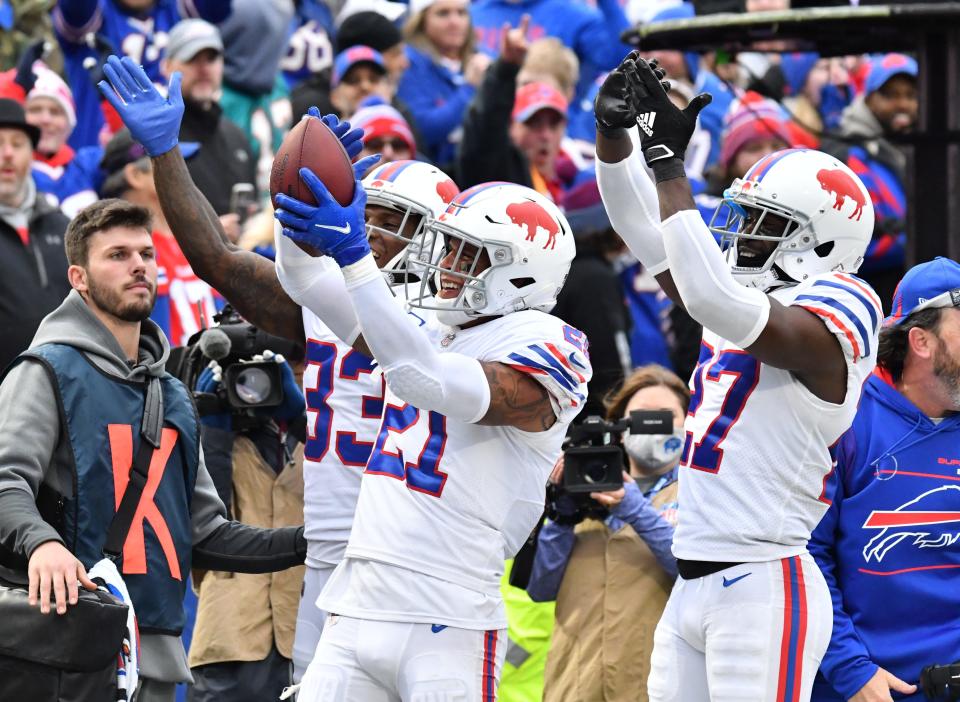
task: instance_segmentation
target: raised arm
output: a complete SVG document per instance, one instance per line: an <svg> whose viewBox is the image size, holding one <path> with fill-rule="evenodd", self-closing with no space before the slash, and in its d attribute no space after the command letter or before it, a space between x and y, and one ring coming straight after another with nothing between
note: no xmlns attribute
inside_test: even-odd
<svg viewBox="0 0 960 702"><path fill-rule="evenodd" d="M167 99L162 98L143 70L128 58L118 59L112 55L103 69L108 79L99 84L101 91L116 109L135 138L142 143L151 156L157 193L166 219L177 241L196 274L226 297L241 315L254 325L269 333L300 342L305 339L300 308L284 291L277 279L274 263L262 256L239 248L228 241L217 216L210 204L192 181L177 143L183 109L179 73L171 78Z"/></svg>
<svg viewBox="0 0 960 702"><path fill-rule="evenodd" d="M683 111L672 104L653 69L641 58L633 66L626 69L635 114L656 113L655 123L640 132L642 152L655 177L666 252L673 281L688 313L705 327L746 350L762 362L791 371L816 395L830 402L842 402L846 393L846 362L842 347L825 323L812 313L799 306L784 306L758 289L745 287L735 280L724 257L699 214L684 170L683 156L700 110L710 102L710 95L696 96Z"/></svg>

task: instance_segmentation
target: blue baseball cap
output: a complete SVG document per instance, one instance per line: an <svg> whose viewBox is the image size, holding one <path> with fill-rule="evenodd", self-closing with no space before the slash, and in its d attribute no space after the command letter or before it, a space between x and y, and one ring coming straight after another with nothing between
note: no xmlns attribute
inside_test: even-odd
<svg viewBox="0 0 960 702"><path fill-rule="evenodd" d="M382 55L371 47L363 45L355 45L340 52L334 59L331 80L331 87L336 87L351 68L358 64L365 63L376 66L382 74L386 74L386 69Z"/></svg>
<svg viewBox="0 0 960 702"><path fill-rule="evenodd" d="M934 308L960 307L960 264L948 258L937 257L931 261L916 265L907 272L898 285L894 294L891 315L885 321L886 326L898 325L912 313L920 310Z"/></svg>
<svg viewBox="0 0 960 702"><path fill-rule="evenodd" d="M865 84L865 94L870 94L880 89L888 80L897 75L907 75L916 79L918 72L918 65L915 59L903 54L892 53L877 57L871 60L869 72Z"/></svg>

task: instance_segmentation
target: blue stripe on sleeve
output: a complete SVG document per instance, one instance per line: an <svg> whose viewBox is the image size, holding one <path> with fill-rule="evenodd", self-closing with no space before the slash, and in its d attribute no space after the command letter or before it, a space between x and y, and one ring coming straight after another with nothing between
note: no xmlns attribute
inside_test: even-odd
<svg viewBox="0 0 960 702"><path fill-rule="evenodd" d="M850 309L835 299L830 297L805 294L795 297L796 301L805 300L815 301L826 305L836 310L844 315L853 325L859 332L864 345L864 356L870 356L870 335L857 315L853 313Z"/></svg>
<svg viewBox="0 0 960 702"><path fill-rule="evenodd" d="M812 287L828 287L838 289L848 293L858 299L868 311L871 321L872 329L876 330L878 325L879 318L875 304L861 292L855 289L833 281L826 281L824 280L815 282Z"/></svg>

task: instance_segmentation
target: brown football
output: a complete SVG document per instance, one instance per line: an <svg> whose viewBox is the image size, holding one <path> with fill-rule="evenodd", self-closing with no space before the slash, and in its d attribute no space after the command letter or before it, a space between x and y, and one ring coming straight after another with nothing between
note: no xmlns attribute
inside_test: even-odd
<svg viewBox="0 0 960 702"><path fill-rule="evenodd" d="M335 134L320 119L309 117L301 120L284 138L275 156L271 170L270 183L271 197L276 208L275 196L280 192L309 204L316 204L316 200L299 175L300 168L307 167L322 181L334 198L343 205L348 205L353 199L355 183L351 162L343 146Z"/></svg>

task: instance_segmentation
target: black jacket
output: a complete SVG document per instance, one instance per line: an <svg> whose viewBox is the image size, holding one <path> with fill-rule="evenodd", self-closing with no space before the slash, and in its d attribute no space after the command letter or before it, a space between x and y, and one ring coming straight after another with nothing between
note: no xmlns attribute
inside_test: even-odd
<svg viewBox="0 0 960 702"><path fill-rule="evenodd" d="M238 126L222 115L222 109L216 104L206 111L198 104L185 99L185 109L180 132L180 141L200 142L200 150L186 162L192 178L218 215L229 214L231 190L236 183L256 184L256 160L250 143L245 134Z"/></svg>
<svg viewBox="0 0 960 702"><path fill-rule="evenodd" d="M64 246L64 236L69 220L61 210L49 204L42 194L38 194L36 204L28 223L29 243L25 246L16 231L5 221L0 218L0 370L6 367L16 356L28 347L42 319L61 304L71 289L67 276L67 264Z"/></svg>
<svg viewBox="0 0 960 702"><path fill-rule="evenodd" d="M458 183L463 190L483 182L505 181L532 187L530 165L524 154L515 146L510 138L509 131L516 90L516 83L519 66L498 59L488 70L467 111L463 125L463 134L458 156Z"/></svg>

